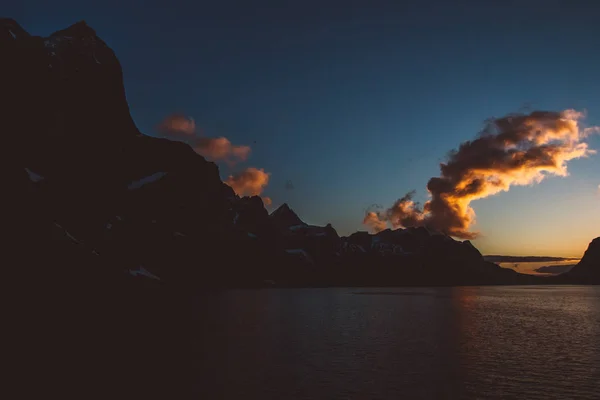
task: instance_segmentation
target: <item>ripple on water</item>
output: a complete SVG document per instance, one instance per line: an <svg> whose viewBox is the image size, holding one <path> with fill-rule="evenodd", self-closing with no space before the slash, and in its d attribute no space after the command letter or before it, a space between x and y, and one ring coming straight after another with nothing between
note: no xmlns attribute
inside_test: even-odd
<svg viewBox="0 0 600 400"><path fill-rule="evenodd" d="M491 287L376 289L299 289L235 290L199 296L196 307L197 340L194 347L196 386L199 395L213 394L219 398L304 399L480 399L599 399L600 393L600 288L577 286L547 287Z"/></svg>

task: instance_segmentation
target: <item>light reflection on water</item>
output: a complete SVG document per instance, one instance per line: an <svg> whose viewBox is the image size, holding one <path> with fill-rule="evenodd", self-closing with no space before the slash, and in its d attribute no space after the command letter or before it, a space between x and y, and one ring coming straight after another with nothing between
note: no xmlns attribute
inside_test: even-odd
<svg viewBox="0 0 600 400"><path fill-rule="evenodd" d="M578 263L579 259L574 260L570 260L549 262L524 262L498 263L501 267L514 269L516 271L522 273L536 275L555 275L559 273L565 272L569 269L565 269L564 271L557 271L554 273L541 273L536 271L536 269L546 266L572 266Z"/></svg>
<svg viewBox="0 0 600 400"><path fill-rule="evenodd" d="M371 399L461 399L494 398L561 399L572 398L591 399L600 397L600 287L544 286L540 287L484 287L385 289L352 289L348 288L243 290L201 295L196 307L199 325L195 347L195 372L198 394L215 398L308 399L366 398Z"/></svg>

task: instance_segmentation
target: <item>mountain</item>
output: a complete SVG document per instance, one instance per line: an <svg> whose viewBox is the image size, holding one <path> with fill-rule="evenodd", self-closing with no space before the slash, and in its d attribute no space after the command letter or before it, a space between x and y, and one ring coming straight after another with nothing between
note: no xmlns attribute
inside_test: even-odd
<svg viewBox="0 0 600 400"><path fill-rule="evenodd" d="M0 37L3 55L2 71L4 96L11 99L4 114L2 129L12 134L4 136L6 156L5 182L10 185L10 220L5 229L11 233L14 242L11 246L25 270L34 270L57 284L77 284L81 265L94 266L86 270L90 283L120 281L124 287L139 281L143 287L181 287L189 290L220 287L261 286L268 282L283 286L350 285L476 284L525 282L529 278L485 261L470 242L461 242L423 227L381 231L374 235L362 231L342 238L331 225L321 226L306 224L286 203L269 215L258 196L239 198L220 178L217 165L206 160L185 143L145 135L139 131L131 117L126 99L121 66L115 54L84 21L43 38L30 35L13 20L2 20ZM46 268L50 263L61 267Z"/></svg>
<svg viewBox="0 0 600 400"><path fill-rule="evenodd" d="M438 232L433 232L423 227L392 230L388 229L373 235L366 232L357 232L347 237L342 238L342 250L341 265L352 266L357 270L356 283L370 280L372 285L378 285L384 282L390 285L443 285L536 283L538 278L517 273L513 270L504 268L484 260L480 252L468 241L459 241ZM369 266L368 273L363 272L365 264Z"/></svg>
<svg viewBox="0 0 600 400"><path fill-rule="evenodd" d="M599 237L592 240L579 263L569 271L562 275L579 283L589 283L600 284L600 237Z"/></svg>
<svg viewBox="0 0 600 400"><path fill-rule="evenodd" d="M310 225L301 220L298 215L285 203L271 213L269 217L276 232L279 239L278 246L284 249L286 253L294 257L305 265L313 267L317 265L324 265L331 264L339 255L341 240L335 229L329 224L324 227L312 225Z"/></svg>
<svg viewBox="0 0 600 400"><path fill-rule="evenodd" d="M177 273L190 265L189 258L197 255L183 230L207 240L199 258L221 257L218 247L210 247L211 240L228 221L233 190L219 180L217 167L197 155L187 145L141 135L131 118L125 96L120 64L111 49L83 22L44 38L30 35L13 20L0 21L0 75L3 103L0 120L3 141L0 171L3 185L3 266L10 306L5 315L6 333L11 349L6 355L14 383L23 397L34 397L35 388L43 388L44 395L59 393L61 397L87 397L91 388L102 397L113 396L116 389L124 397L172 396L184 385L185 368L177 368L189 352L188 319L191 302L188 292L165 284L178 282L178 288L185 287L188 274ZM154 385L139 384L150 380Z"/></svg>
<svg viewBox="0 0 600 400"><path fill-rule="evenodd" d="M294 226L306 226L307 224L303 222L293 210L289 207L287 203L286 202L270 214L269 218L273 221L276 227L280 229L288 229Z"/></svg>
<svg viewBox="0 0 600 400"><path fill-rule="evenodd" d="M24 246L21 258L23 265L42 265L53 262L65 265L96 264L95 272L110 279L144 281L144 285L156 286L167 284L192 288L264 285L265 280L281 285L360 285L362 280L373 285L490 283L509 283L519 276L484 261L478 251L468 242L460 242L422 227L384 231L374 235L361 231L342 239L333 227L306 224L286 203L269 215L258 196L239 198L220 178L218 167L193 151L188 144L141 134L131 117L125 95L121 66L115 54L84 21L44 38L31 36L11 20L4 20L2 42L6 63L2 65L7 97L13 99L4 120L3 130L14 133L5 138L15 161L4 172L11 171L10 181L14 182L13 231L21 234L15 247ZM65 268L50 270L54 280L64 283L78 276ZM72 248L59 244L68 238L78 245ZM33 248L45 248L44 256L26 250ZM47 234L54 231L66 232L62 238Z"/></svg>
<svg viewBox="0 0 600 400"><path fill-rule="evenodd" d="M190 355L192 323L202 324L201 317L192 315L192 305L201 291L232 287L291 286L373 286L541 283L537 278L526 276L485 261L474 245L422 228L387 230L374 235L362 231L341 238L332 226L307 225L286 203L269 215L259 197L240 197L220 179L218 166L196 153L188 144L141 134L130 115L119 59L91 27L82 21L46 37L32 36L12 19L0 19L0 80L3 102L0 121L3 142L0 172L4 188L2 215L3 219L5 280L10 286L12 323L6 323L15 357L11 359L11 370L26 376L36 375L36 385L21 381L19 391L40 386L46 395L58 390L85 397L91 387L113 397L117 387L122 397L177 397L177 389L185 390L189 369L181 360ZM598 264L598 238L574 272L593 270Z"/></svg>
<svg viewBox="0 0 600 400"><path fill-rule="evenodd" d="M11 191L15 197L11 215L17 230L28 220L33 226L23 232L29 248L53 247L50 236L28 235L32 231L45 232L57 223L88 250L109 261L101 274L110 271L120 277L124 272L143 268L162 281L213 286L237 280L244 281L251 278L248 268L242 268L244 260L252 259L254 253L263 255L265 247L249 245L253 235L261 235L268 231L268 214L257 198L240 199L219 177L218 167L197 154L187 144L144 135L138 130L130 116L118 59L89 26L82 22L43 38L29 35L13 21L3 20L2 50L4 54L2 69L4 96L13 100L3 114L3 131L12 133L5 136L5 149L10 149L10 164L4 171L21 191ZM24 265L40 265L51 262L51 258L25 251L22 260ZM62 263L69 258L59 254L57 262ZM33 217L32 208L44 217ZM137 279L146 275L127 274ZM64 270L56 269L54 275L59 275Z"/></svg>

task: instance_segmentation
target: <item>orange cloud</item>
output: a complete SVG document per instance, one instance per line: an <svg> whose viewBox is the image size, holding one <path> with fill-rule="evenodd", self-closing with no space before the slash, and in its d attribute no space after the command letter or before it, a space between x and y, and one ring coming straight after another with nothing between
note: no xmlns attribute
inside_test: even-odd
<svg viewBox="0 0 600 400"><path fill-rule="evenodd" d="M269 197L262 197L263 202L265 206L269 206L272 205L272 199Z"/></svg>
<svg viewBox="0 0 600 400"><path fill-rule="evenodd" d="M211 138L202 136L197 132L194 120L181 114L173 114L165 119L159 126L158 130L161 135L170 139L182 141L187 143L199 154L213 161L225 161L231 164L238 162L247 160L252 149L248 146L243 146L233 145L230 140L224 137Z"/></svg>
<svg viewBox="0 0 600 400"><path fill-rule="evenodd" d="M265 172L263 169L258 169L250 166L238 174L229 176L225 182L231 187L238 196L253 196L260 195L268 184L269 180L270 174Z"/></svg>
<svg viewBox="0 0 600 400"><path fill-rule="evenodd" d="M595 154L583 140L591 134L598 131L598 127L584 129L579 125L584 114L573 110L566 110L561 112L535 111L529 114L515 114L496 119L490 119L477 139L462 143L457 150L452 151L447 162L440 165L441 176L430 179L427 186L431 198L422 209L412 201L413 192L397 200L393 206L386 210L365 218L365 223L375 230L389 223L394 227L425 226L457 238L470 239L477 237L478 232L470 232L469 227L475 222L475 214L470 205L472 201L490 196L509 189L512 185L527 185L541 182L547 175L568 176L567 161Z"/></svg>
<svg viewBox="0 0 600 400"><path fill-rule="evenodd" d="M364 218L363 223L371 228L375 232L381 232L387 228L387 222L379 217L378 213L371 211L372 212L367 212Z"/></svg>
<svg viewBox="0 0 600 400"><path fill-rule="evenodd" d="M189 118L181 114L172 114L165 119L158 127L159 132L166 135L196 135L196 130L195 121L191 118Z"/></svg>
<svg viewBox="0 0 600 400"><path fill-rule="evenodd" d="M234 146L226 137L210 138L200 137L193 148L198 153L213 160L225 160L229 162L238 161L245 161L248 157L251 151L250 146Z"/></svg>

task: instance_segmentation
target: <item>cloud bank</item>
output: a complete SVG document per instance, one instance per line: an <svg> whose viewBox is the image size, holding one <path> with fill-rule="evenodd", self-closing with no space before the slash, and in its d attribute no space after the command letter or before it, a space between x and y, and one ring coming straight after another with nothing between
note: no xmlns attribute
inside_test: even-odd
<svg viewBox="0 0 600 400"><path fill-rule="evenodd" d="M457 150L451 151L447 162L440 164L441 176L431 178L426 186L431 197L422 207L413 201L414 191L407 193L386 210L367 213L363 221L374 231L380 231L390 225L394 228L417 226L424 226L457 238L474 239L479 233L468 230L475 221L475 211L470 207L470 202L509 190L512 185L528 185L541 182L547 175L568 176L567 162L574 159L585 157L595 153L584 141L591 133L598 132L598 127L584 129L579 125L584 114L573 110L566 110L561 112L545 111L534 111L528 114L513 114L486 121L484 129L476 139L462 143Z"/></svg>

